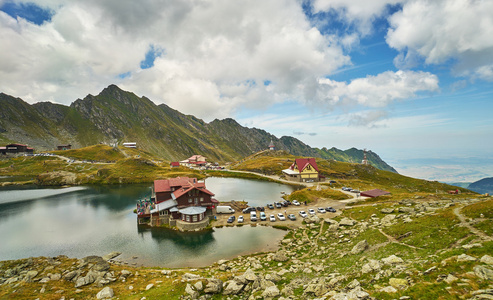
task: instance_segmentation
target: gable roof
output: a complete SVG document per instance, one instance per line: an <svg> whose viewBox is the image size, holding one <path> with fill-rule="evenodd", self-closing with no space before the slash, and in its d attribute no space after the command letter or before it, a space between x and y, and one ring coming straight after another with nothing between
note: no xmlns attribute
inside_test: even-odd
<svg viewBox="0 0 493 300"><path fill-rule="evenodd" d="M372 189L374 190L365 191L360 193L361 196L370 197L376 197L384 195L389 195L390 193L390 192L378 189Z"/></svg>
<svg viewBox="0 0 493 300"><path fill-rule="evenodd" d="M309 165L311 165L318 173L319 171L318 166L315 160L315 158L302 158L298 159L295 159L295 162L291 165L290 169L293 170L294 170L295 164L298 168L299 172L301 172Z"/></svg>
<svg viewBox="0 0 493 300"><path fill-rule="evenodd" d="M154 180L154 189L155 193L164 192L173 192L172 196L175 199L181 196L189 191L193 189L197 189L213 196L214 194L205 188L205 182L199 182L196 178L182 177L173 178L162 180Z"/></svg>

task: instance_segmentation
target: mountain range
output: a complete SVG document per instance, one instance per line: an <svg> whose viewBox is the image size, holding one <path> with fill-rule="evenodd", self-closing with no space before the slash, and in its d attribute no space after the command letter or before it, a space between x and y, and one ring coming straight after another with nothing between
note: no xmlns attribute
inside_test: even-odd
<svg viewBox="0 0 493 300"><path fill-rule="evenodd" d="M0 144L17 143L27 144L39 151L55 149L57 145L70 144L76 148L101 143L110 144L128 142L136 142L139 147L166 160L182 160L194 154L205 155L209 161L234 161L256 152L267 149L272 140L277 150L284 150L294 155L315 157L347 162L362 162L364 151L353 148L344 151L336 148L312 148L294 137L286 136L279 138L261 129L244 127L231 118L220 120L216 119L209 123L190 115L185 115L164 104L157 105L149 99L121 89L115 85L110 85L96 96L88 95L83 99L78 99L69 106L47 102L40 102L31 105L18 98L0 92ZM396 172L396 170L383 161L375 152L367 151L367 157L370 164L380 169Z"/></svg>

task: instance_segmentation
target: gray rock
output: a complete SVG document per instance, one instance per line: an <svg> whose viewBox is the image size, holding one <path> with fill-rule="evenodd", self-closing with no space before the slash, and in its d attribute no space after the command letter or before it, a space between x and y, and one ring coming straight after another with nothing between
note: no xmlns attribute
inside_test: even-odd
<svg viewBox="0 0 493 300"><path fill-rule="evenodd" d="M363 252L370 247L366 240L364 240L359 242L352 248L351 253L352 255L358 254Z"/></svg>
<svg viewBox="0 0 493 300"><path fill-rule="evenodd" d="M474 257L470 256L466 254L462 254L458 256L457 259L458 262L474 261L478 260Z"/></svg>
<svg viewBox="0 0 493 300"><path fill-rule="evenodd" d="M379 261L377 260L369 260L369 262L368 263L363 265L362 269L362 273L364 274L369 273L375 271L380 271L381 269L381 265Z"/></svg>
<svg viewBox="0 0 493 300"><path fill-rule="evenodd" d="M392 286L388 286L386 287L385 287L379 290L382 292L391 293L396 293L398 290Z"/></svg>
<svg viewBox="0 0 493 300"><path fill-rule="evenodd" d="M116 257L122 254L120 253L122 252L118 252L114 251L115 252L112 252L108 254L103 256L102 259L106 261L107 261Z"/></svg>
<svg viewBox="0 0 493 300"><path fill-rule="evenodd" d="M223 295L235 295L239 293L240 293L244 286L244 285L239 283L234 280L230 280L224 283Z"/></svg>
<svg viewBox="0 0 493 300"><path fill-rule="evenodd" d="M69 281L71 281L75 279L80 275L80 271L78 270L73 271L69 272L63 276L64 280Z"/></svg>
<svg viewBox="0 0 493 300"><path fill-rule="evenodd" d="M280 295L280 292L276 285L272 286L267 287L263 292L262 295L265 298L272 298L276 297Z"/></svg>
<svg viewBox="0 0 493 300"><path fill-rule="evenodd" d="M354 226L355 222L355 221L350 219L346 217L342 219L339 223L340 226Z"/></svg>
<svg viewBox="0 0 493 300"><path fill-rule="evenodd" d="M329 285L326 283L325 278L321 277L323 278L315 278L308 284L304 290L304 294L312 294L316 296L316 297L320 297L329 291Z"/></svg>
<svg viewBox="0 0 493 300"><path fill-rule="evenodd" d="M382 262L387 265L390 265L402 263L404 262L401 258L396 256L397 255L390 255L389 257L385 258L382 259Z"/></svg>
<svg viewBox="0 0 493 300"><path fill-rule="evenodd" d="M208 278L207 281L207 283L204 290L205 293L216 294L220 293L222 289L223 285L223 283L220 279L212 278Z"/></svg>
<svg viewBox="0 0 493 300"><path fill-rule="evenodd" d="M185 292L193 299L197 299L199 295L199 293L193 289L193 288L188 282L187 285L185 289Z"/></svg>
<svg viewBox="0 0 493 300"><path fill-rule="evenodd" d="M481 257L480 262L490 265L493 265L493 257L492 257L488 255L485 255Z"/></svg>
<svg viewBox="0 0 493 300"><path fill-rule="evenodd" d="M392 225L392 221L396 218L396 215L390 214L385 216L381 219L381 224L384 226L390 226Z"/></svg>
<svg viewBox="0 0 493 300"><path fill-rule="evenodd" d="M270 273L266 275L265 274L265 279L271 281L275 283L279 282L282 278L278 275L275 273Z"/></svg>
<svg viewBox="0 0 493 300"><path fill-rule="evenodd" d="M93 264L92 269L99 272L106 271L110 270L110 266L108 262L101 257L99 256L89 256L82 259L82 265Z"/></svg>
<svg viewBox="0 0 493 300"><path fill-rule="evenodd" d="M182 275L182 279L185 280L189 281L194 280L200 279L202 277L196 274L188 273L186 273Z"/></svg>
<svg viewBox="0 0 493 300"><path fill-rule="evenodd" d="M203 284L202 281L197 281L194 285L195 289L198 291L202 291L204 287L203 288Z"/></svg>
<svg viewBox="0 0 493 300"><path fill-rule="evenodd" d="M152 284L148 284L145 289L145 290L149 290L154 287L154 284L150 283Z"/></svg>
<svg viewBox="0 0 493 300"><path fill-rule="evenodd" d="M394 288L402 290L402 289L406 289L408 285L408 281L406 279L398 278L390 278L389 283Z"/></svg>
<svg viewBox="0 0 493 300"><path fill-rule="evenodd" d="M474 267L474 273L480 278L484 280L488 280L489 281L493 280L493 270L484 266L480 265Z"/></svg>
<svg viewBox="0 0 493 300"><path fill-rule="evenodd" d="M394 212L394 208L383 208L382 210L381 208L381 213L388 214L390 214Z"/></svg>
<svg viewBox="0 0 493 300"><path fill-rule="evenodd" d="M413 207L399 207L398 211L401 213L413 213L415 211Z"/></svg>
<svg viewBox="0 0 493 300"><path fill-rule="evenodd" d="M255 275L255 273L250 268L248 269L247 269L243 275L244 276L246 280L251 281L253 281L257 279L257 275Z"/></svg>
<svg viewBox="0 0 493 300"><path fill-rule="evenodd" d="M98 298L96 299L101 299L112 298L114 296L114 292L112 288L108 287L106 287L101 290L101 291L97 293L96 297Z"/></svg>
<svg viewBox="0 0 493 300"><path fill-rule="evenodd" d="M31 271L28 271L24 278L24 281L28 282L32 282L34 277L35 278L38 274L38 271L34 270L29 270Z"/></svg>
<svg viewBox="0 0 493 300"><path fill-rule="evenodd" d="M284 262L290 259L289 258L287 255L285 250L278 250L274 255L272 259L275 261L280 262Z"/></svg>

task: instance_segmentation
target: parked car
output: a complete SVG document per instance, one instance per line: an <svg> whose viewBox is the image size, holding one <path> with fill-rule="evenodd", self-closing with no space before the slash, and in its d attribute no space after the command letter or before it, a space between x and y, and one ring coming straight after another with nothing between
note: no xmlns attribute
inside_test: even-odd
<svg viewBox="0 0 493 300"><path fill-rule="evenodd" d="M265 212L261 211L263 212L260 212L260 220L262 221L266 221L267 217L266 219L266 215Z"/></svg>
<svg viewBox="0 0 493 300"><path fill-rule="evenodd" d="M231 216L227 219L227 223L233 223L235 220L235 216Z"/></svg>
<svg viewBox="0 0 493 300"><path fill-rule="evenodd" d="M284 207L286 207L292 204L291 203L291 202L287 200L285 200L281 202Z"/></svg>
<svg viewBox="0 0 493 300"><path fill-rule="evenodd" d="M257 210L253 207L248 207L244 209L243 210L242 212L246 214L250 213L251 212Z"/></svg>
<svg viewBox="0 0 493 300"><path fill-rule="evenodd" d="M255 211L251 211L250 214L250 219L252 222L257 221L257 215Z"/></svg>
<svg viewBox="0 0 493 300"><path fill-rule="evenodd" d="M288 217L290 220L295 221L296 220L296 216L293 214L289 214Z"/></svg>
<svg viewBox="0 0 493 300"><path fill-rule="evenodd" d="M256 208L257 211L261 211L261 212L265 211L265 208L260 206Z"/></svg>
<svg viewBox="0 0 493 300"><path fill-rule="evenodd" d="M318 212L321 213L326 213L326 210L323 208L319 208L321 207L317 208Z"/></svg>
<svg viewBox="0 0 493 300"><path fill-rule="evenodd" d="M328 181L331 183L337 183L335 182L337 181L333 180Z"/></svg>
<svg viewBox="0 0 493 300"><path fill-rule="evenodd" d="M275 222L276 220L275 216L274 215L270 215L270 216L269 218L270 222Z"/></svg>
<svg viewBox="0 0 493 300"><path fill-rule="evenodd" d="M308 209L308 213L312 215L315 215L316 213L314 209Z"/></svg>
<svg viewBox="0 0 493 300"><path fill-rule="evenodd" d="M285 221L286 220L284 215L282 213L278 213L277 216L280 221Z"/></svg>
<svg viewBox="0 0 493 300"><path fill-rule="evenodd" d="M266 205L268 206L267 207L270 209L274 209L274 205L270 203Z"/></svg>
<svg viewBox="0 0 493 300"><path fill-rule="evenodd" d="M281 208L282 206L282 204L278 202L274 202L276 208Z"/></svg>
<svg viewBox="0 0 493 300"><path fill-rule="evenodd" d="M299 214L301 217L306 218L307 217L307 213L304 211L300 211Z"/></svg>
<svg viewBox="0 0 493 300"><path fill-rule="evenodd" d="M296 206L300 206L300 202L298 200L294 200L293 199L292 204Z"/></svg>
<svg viewBox="0 0 493 300"><path fill-rule="evenodd" d="M244 222L244 218L241 214L241 216L239 216L237 222L239 223L243 223Z"/></svg>
<svg viewBox="0 0 493 300"><path fill-rule="evenodd" d="M327 213L328 212L332 212L332 213L336 212L336 208L335 210L333 207L330 207L326 208Z"/></svg>

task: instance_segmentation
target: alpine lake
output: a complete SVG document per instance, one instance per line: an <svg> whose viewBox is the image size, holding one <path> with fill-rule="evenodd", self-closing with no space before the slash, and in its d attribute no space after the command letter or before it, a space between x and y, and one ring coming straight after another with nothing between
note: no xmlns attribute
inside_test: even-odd
<svg viewBox="0 0 493 300"><path fill-rule="evenodd" d="M115 259L132 265L176 268L185 267L203 267L222 259L229 259L242 255L275 250L286 232L267 226L249 226L216 228L212 230L197 232L180 232L169 229L137 225L137 217L134 211L138 199L151 196L151 184L139 185L89 186L58 188L50 188L34 186L14 186L0 187L0 261L41 256L49 257L61 255L79 258L91 255L102 256L114 251L123 253ZM205 180L207 188L215 194L215 198L220 201L247 201L250 206L262 206L280 200L282 193L290 194L297 187L269 182L243 179L210 177Z"/></svg>

